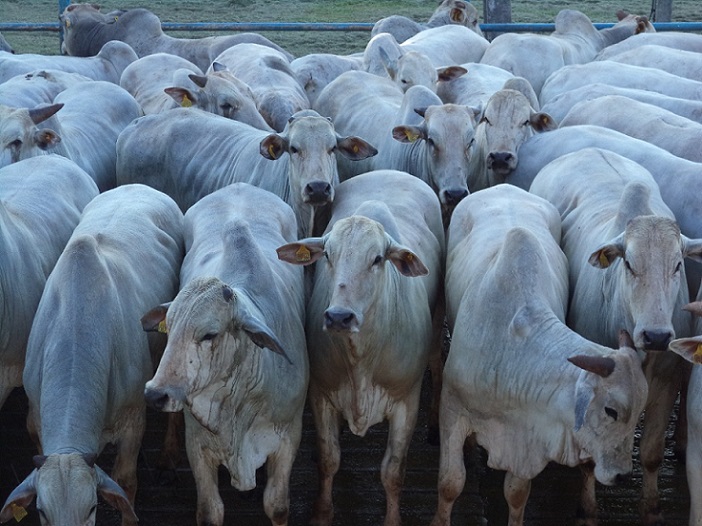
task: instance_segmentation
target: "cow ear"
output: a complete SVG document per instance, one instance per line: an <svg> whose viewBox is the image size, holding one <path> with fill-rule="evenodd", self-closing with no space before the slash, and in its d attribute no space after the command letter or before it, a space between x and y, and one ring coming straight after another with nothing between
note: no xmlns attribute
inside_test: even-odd
<svg viewBox="0 0 702 526"><path fill-rule="evenodd" d="M694 301L683 306L683 309L697 316L698 316L702 317L702 301Z"/></svg>
<svg viewBox="0 0 702 526"><path fill-rule="evenodd" d="M241 327L255 344L261 348L266 348L282 356L291 364L293 364L282 346L271 330L263 323L247 313L240 318Z"/></svg>
<svg viewBox="0 0 702 526"><path fill-rule="evenodd" d="M166 324L166 315L171 302L168 302L160 305L152 309L142 316L141 321L143 330L147 332L156 332L167 333Z"/></svg>
<svg viewBox="0 0 702 526"><path fill-rule="evenodd" d="M688 236L681 235L682 242L683 248L683 257L692 259L697 262L702 262L702 239L693 239L686 237Z"/></svg>
<svg viewBox="0 0 702 526"><path fill-rule="evenodd" d="M191 81L197 85L199 87L204 89L207 84L208 80L207 76L193 74L189 74L188 77Z"/></svg>
<svg viewBox="0 0 702 526"><path fill-rule="evenodd" d="M282 154L286 152L288 147L286 139L277 134L270 134L260 142L260 154L267 159L272 160L276 160L282 156Z"/></svg>
<svg viewBox="0 0 702 526"><path fill-rule="evenodd" d="M603 269L608 268L617 257L624 257L623 233L610 243L601 247L590 255L588 262L591 265L597 268Z"/></svg>
<svg viewBox="0 0 702 526"><path fill-rule="evenodd" d="M558 124L548 113L540 112L536 112L531 115L530 120L531 125L533 129L537 132L541 132L550 131L554 130L558 128Z"/></svg>
<svg viewBox="0 0 702 526"><path fill-rule="evenodd" d="M459 24L463 24L464 17L464 13L463 10L457 7L453 7L450 12L449 17L452 22L452 23Z"/></svg>
<svg viewBox="0 0 702 526"><path fill-rule="evenodd" d="M702 337L698 336L697 337L681 338L675 339L670 342L668 348L671 351L679 355L688 361L694 364L702 364Z"/></svg>
<svg viewBox="0 0 702 526"><path fill-rule="evenodd" d="M575 355L577 356L568 357L567 360L574 365L586 371L596 374L601 377L606 378L614 371L615 366L615 362L611 357L584 355Z"/></svg>
<svg viewBox="0 0 702 526"><path fill-rule="evenodd" d="M408 249L393 242L386 251L386 257L404 276L411 277L417 277L427 275L429 272L427 268L417 255Z"/></svg>
<svg viewBox="0 0 702 526"><path fill-rule="evenodd" d="M411 143L415 142L419 139L425 139L426 135L424 129L418 126L400 125L392 129L392 135L394 139L402 143Z"/></svg>
<svg viewBox="0 0 702 526"><path fill-rule="evenodd" d="M124 490L98 466L96 464L94 467L97 477L97 489L108 504L122 513L122 517L129 522L138 522L138 519L134 511Z"/></svg>
<svg viewBox="0 0 702 526"><path fill-rule="evenodd" d="M45 129L37 130L34 133L33 137L35 145L41 149L45 151L55 147L59 143L61 142L61 137L54 131L50 129L46 128Z"/></svg>
<svg viewBox="0 0 702 526"><path fill-rule="evenodd" d="M307 265L314 263L324 255L324 243L323 238L309 238L281 246L276 251L279 259L292 264Z"/></svg>
<svg viewBox="0 0 702 526"><path fill-rule="evenodd" d="M169 87L164 89L164 92L170 96L182 107L192 107L196 102L196 96L189 90L184 88L178 87Z"/></svg>
<svg viewBox="0 0 702 526"><path fill-rule="evenodd" d="M460 77L468 73L467 69L461 66L450 66L446 67L437 68L438 81L450 81Z"/></svg>
<svg viewBox="0 0 702 526"><path fill-rule="evenodd" d="M351 136L353 137L337 138L337 145L338 151L350 160L362 160L376 155L378 151L374 146L359 137Z"/></svg>
<svg viewBox="0 0 702 526"><path fill-rule="evenodd" d="M4 523L13 518L18 522L27 515L25 508L31 503L36 494L36 484L37 468L30 473L30 474L21 484L14 489L8 497L3 507L0 511L0 523Z"/></svg>

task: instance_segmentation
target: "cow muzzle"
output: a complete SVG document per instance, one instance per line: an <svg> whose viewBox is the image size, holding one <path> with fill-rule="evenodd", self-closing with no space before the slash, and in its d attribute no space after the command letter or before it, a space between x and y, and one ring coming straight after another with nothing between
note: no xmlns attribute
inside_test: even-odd
<svg viewBox="0 0 702 526"><path fill-rule="evenodd" d="M165 389L149 387L148 382L144 392L147 405L158 411L167 412L176 412L182 410L183 406L182 402L169 394Z"/></svg>
<svg viewBox="0 0 702 526"><path fill-rule="evenodd" d="M644 330L642 334L643 348L646 351L665 351L668 347L668 345L675 335L670 331L660 330Z"/></svg>
<svg viewBox="0 0 702 526"><path fill-rule="evenodd" d="M359 332L360 321L354 312L348 309L336 307L329 307L324 314L324 330L339 332Z"/></svg>
<svg viewBox="0 0 702 526"><path fill-rule="evenodd" d="M460 201L469 195L469 192L467 188L455 187L457 188L450 188L440 191L440 200L443 205L448 208L451 209L457 205Z"/></svg>
<svg viewBox="0 0 702 526"><path fill-rule="evenodd" d="M322 181L309 182L304 188L303 193L303 199L305 203L313 205L322 205L331 202L333 197L332 184Z"/></svg>
<svg viewBox="0 0 702 526"><path fill-rule="evenodd" d="M517 166L517 157L510 152L492 152L487 155L487 167L496 174L504 177L510 174Z"/></svg>

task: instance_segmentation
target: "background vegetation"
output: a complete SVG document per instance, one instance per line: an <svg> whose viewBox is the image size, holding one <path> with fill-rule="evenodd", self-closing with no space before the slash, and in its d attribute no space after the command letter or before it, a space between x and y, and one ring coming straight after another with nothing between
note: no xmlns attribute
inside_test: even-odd
<svg viewBox="0 0 702 526"><path fill-rule="evenodd" d="M401 14L419 21L426 21L437 5L437 0L169 0L96 0L104 10L144 7L156 13L163 22L374 22L383 17L393 14ZM637 14L650 15L653 0L621 0L618 4L605 0L584 0L574 1L552 0L512 0L512 22L552 22L555 15L563 8L577 9L588 15L593 22L614 22L616 10L621 9ZM313 52L325 52L345 54L361 51L368 39L368 32L306 31L266 32L264 35L284 47L297 56ZM58 17L58 0L0 0L0 22L55 22ZM12 32L3 34L18 53L58 54L58 34L54 32ZM673 21L702 21L702 3L698 0L673 0ZM225 33L194 32L189 34L169 32L171 36L200 37ZM482 0L473 0L481 15L483 7Z"/></svg>

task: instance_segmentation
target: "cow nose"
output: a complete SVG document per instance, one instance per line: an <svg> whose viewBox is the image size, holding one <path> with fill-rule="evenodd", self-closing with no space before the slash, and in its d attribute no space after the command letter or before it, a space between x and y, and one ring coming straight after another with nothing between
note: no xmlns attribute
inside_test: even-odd
<svg viewBox="0 0 702 526"><path fill-rule="evenodd" d="M146 388L144 394L147 404L152 408L158 411L162 411L166 405L168 401L168 394L158 389Z"/></svg>
<svg viewBox="0 0 702 526"><path fill-rule="evenodd" d="M643 334L644 350L649 351L665 351L673 336L670 331L644 331Z"/></svg>
<svg viewBox="0 0 702 526"><path fill-rule="evenodd" d="M316 181L307 184L304 189L304 193L305 201L312 204L321 204L328 203L331 199L332 186L328 182Z"/></svg>
<svg viewBox="0 0 702 526"><path fill-rule="evenodd" d="M326 330L347 331L351 330L357 326L357 319L355 314L350 310L338 308L328 308L324 314L324 326Z"/></svg>
<svg viewBox="0 0 702 526"><path fill-rule="evenodd" d="M488 164L490 168L494 171L500 171L511 170L511 166L514 161L514 155L509 152L491 152L488 156Z"/></svg>
<svg viewBox="0 0 702 526"><path fill-rule="evenodd" d="M454 206L458 204L461 200L468 196L469 192L466 188L451 188L453 189L448 189L443 192L444 202L445 206Z"/></svg>

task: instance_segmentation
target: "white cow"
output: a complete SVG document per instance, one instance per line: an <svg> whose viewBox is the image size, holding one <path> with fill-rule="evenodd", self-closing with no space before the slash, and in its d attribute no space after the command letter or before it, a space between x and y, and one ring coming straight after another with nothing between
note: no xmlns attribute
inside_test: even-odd
<svg viewBox="0 0 702 526"><path fill-rule="evenodd" d="M499 185L468 196L456 207L448 231L446 282L447 314L453 338L445 367L440 416L441 442L438 509L431 526L450 525L452 505L463 489L466 475L463 453L464 442L469 435L488 451L488 466L506 471L504 494L509 506L509 526L521 526L532 480L551 462L572 466L594 464L594 477L609 486L631 471L634 431L647 396L646 382L632 343L624 340L616 350L588 341L567 327L568 275L566 258L558 246L562 228L557 210L543 199L509 185ZM593 519L597 509L594 500L584 500L585 509Z"/></svg>
<svg viewBox="0 0 702 526"><path fill-rule="evenodd" d="M331 118L339 132L361 136L378 148L378 155L358 163L341 162L339 166L342 181L363 172L379 169L392 169L409 172L426 182L436 191L445 209L449 210L467 194L473 183L469 176L469 163L473 148L475 120L479 109L453 104L443 104L435 93L423 86L413 86L403 94L387 79L363 71L351 71L341 75L327 86L320 95L315 106L320 113Z"/></svg>
<svg viewBox="0 0 702 526"><path fill-rule="evenodd" d="M87 57L62 56L33 54L14 54L0 51L0 83L4 82L15 76L32 72L41 69L56 69L68 72L78 73L94 80L103 80L118 84L121 74L126 67L138 58L133 49L123 42L114 41L106 43L95 56Z"/></svg>
<svg viewBox="0 0 702 526"><path fill-rule="evenodd" d="M543 105L541 109L552 116L559 123L576 103L593 99L608 95L618 95L622 96L659 107L696 122L702 124L702 100L694 100L675 97L643 89L620 87L600 82L582 86L556 96Z"/></svg>
<svg viewBox="0 0 702 526"><path fill-rule="evenodd" d="M477 33L478 35L483 36L479 23L479 15L477 10L471 2L460 0L442 0L426 23L420 23L401 15L393 15L382 18L375 23L371 31L371 38L382 32L391 33L400 44L409 38L426 29L451 24L456 24L465 26Z"/></svg>
<svg viewBox="0 0 702 526"><path fill-rule="evenodd" d="M318 437L320 490L314 507L312 523L330 526L333 518L332 485L340 460L339 440L340 420L345 420L354 434L363 437L371 426L385 420L389 421L388 441L381 467L381 477L386 495L385 526L400 526L400 497L409 445L416 423L422 379L432 351L440 354L440 324L432 324L432 316L441 284L444 237L440 206L433 192L425 183L406 173L388 170L381 170L359 175L339 185L329 225L323 237L308 238L278 247L278 257L292 264L309 265L317 261L312 294L308 304L306 332L311 371L309 396Z"/></svg>
<svg viewBox="0 0 702 526"><path fill-rule="evenodd" d="M530 137L536 133L546 132L557 128L558 124L549 114L536 111L525 94L515 89L501 89L493 94L486 102L475 130L475 143L471 158L470 190L476 191L505 182L505 180L517 166L519 161L518 148Z"/></svg>
<svg viewBox="0 0 702 526"><path fill-rule="evenodd" d="M405 51L414 51L422 53L429 57L434 66L438 68L471 62L479 62L489 44L488 40L474 31L462 25L450 24L424 30L411 37L400 44Z"/></svg>
<svg viewBox="0 0 702 526"><path fill-rule="evenodd" d="M119 135L125 127L142 114L141 106L127 91L115 84L103 81L93 81L75 85L60 92L50 106L43 105L32 109L23 108L15 109L0 105L0 146L0 167L22 159L51 152L59 154L71 159L92 176L101 191L115 187L116 143ZM42 130L36 126L55 115L54 119Z"/></svg>
<svg viewBox="0 0 702 526"><path fill-rule="evenodd" d="M642 67L653 67L691 80L702 81L702 53L694 51L688 51L660 45L642 45L615 55L608 56L607 60Z"/></svg>
<svg viewBox="0 0 702 526"><path fill-rule="evenodd" d="M702 526L702 501L700 497L702 493L702 415L699 410L702 399L702 353L700 353L702 342L702 295L698 295L696 301L684 307L696 315L694 337L676 339L670 342L668 350L678 354L693 364L689 383L687 389L687 428L686 469L688 488L690 496L690 505L689 526Z"/></svg>
<svg viewBox="0 0 702 526"><path fill-rule="evenodd" d="M702 82L684 78L667 72L657 68L636 66L607 60L602 60L581 64L577 64L565 66L549 76L544 84L539 97L542 107L559 95L577 88L596 83L601 83L628 88L647 90L674 97L696 100L702 99Z"/></svg>
<svg viewBox="0 0 702 526"><path fill-rule="evenodd" d="M305 90L290 66L290 60L284 53L263 45L250 43L243 43L227 48L215 58L214 62L223 65L235 76L250 87L252 93L259 111L271 127L278 132L283 131L288 120L295 113L310 108L310 103ZM213 65L207 71L212 73Z"/></svg>
<svg viewBox="0 0 702 526"><path fill-rule="evenodd" d="M552 202L560 212L563 226L562 248L569 261L570 283L570 301L567 321L569 326L586 338L604 345L614 345L622 327L631 334L637 350L646 355L643 365L649 388L640 447L643 472L643 485L640 509L644 525L662 522L657 483L658 470L663 460L665 432L679 390L683 369L683 361L673 354L664 352L672 338L690 336L692 320L681 309L689 300L683 260L687 258L702 259L702 240L682 236L673 214L660 197L658 185L647 170L633 161L607 150L586 148L552 161L539 172L532 183L529 191Z"/></svg>
<svg viewBox="0 0 702 526"><path fill-rule="evenodd" d="M616 13L620 21L611 28L597 30L586 15L576 10L563 9L555 17L555 31L549 35L535 34L503 33L494 38L484 53L480 62L500 67L518 76L526 78L531 84L536 93L539 94L546 79L554 72L569 64L579 64L593 60L598 52L637 33L654 30L652 26L645 17L632 16L622 12Z"/></svg>
<svg viewBox="0 0 702 526"><path fill-rule="evenodd" d="M207 194L234 182L247 182L271 191L292 205L301 233L311 234L317 208L333 201L335 187L338 183L337 154L353 159L362 159L377 152L370 144L356 137L341 137L330 121L311 110L298 113L290 119L283 133L270 133L240 122L230 120L195 109L176 108L160 114L148 115L134 122L124 130L117 141L117 180L119 184L140 182L159 189L174 198L184 211Z"/></svg>
<svg viewBox="0 0 702 526"><path fill-rule="evenodd" d="M311 105L314 106L317 98L325 86L341 74L347 71L363 69L363 55L340 55L328 53L311 53L291 60L290 66L298 80L305 90Z"/></svg>
<svg viewBox="0 0 702 526"><path fill-rule="evenodd" d="M104 44L113 40L122 41L131 46L139 57L160 52L168 53L180 56L195 64L203 71L207 70L217 55L227 48L240 43L255 43L268 46L284 53L292 60L293 56L276 44L258 33L246 33L198 38L175 38L164 33L159 17L148 9L137 8L101 13L97 4L85 3L75 3L68 5L59 17L64 33L62 52L76 57L87 57L95 55Z"/></svg>
<svg viewBox="0 0 702 526"><path fill-rule="evenodd" d="M609 95L576 103L561 121L560 126L583 125L595 125L613 129L631 137L637 138L656 145L679 157L696 162L702 162L702 124L691 120L659 107L618 95Z"/></svg>
<svg viewBox="0 0 702 526"><path fill-rule="evenodd" d="M632 49L638 47L646 45L655 45L664 46L689 51L702 52L702 35L688 32L672 31L658 32L660 33L653 32L639 33L635 38L627 39L607 47L598 53L595 60L606 60L610 57Z"/></svg>
<svg viewBox="0 0 702 526"><path fill-rule="evenodd" d="M114 507L122 511L122 525L135 525L137 521L133 508L137 485L137 461L146 422L143 386L153 373L151 353L160 354L165 341L153 339L151 348L146 334L140 330L140 317L150 306L171 299L177 290L179 270L183 254L182 214L173 200L163 194L143 185L131 185L114 189L96 196L85 208L79 222L47 281L31 330L23 379L29 403L28 430L39 446L41 456L35 458L36 468L9 496L0 514L0 521L5 522L16 506L24 507L36 496L42 526L65 524L95 525L98 491ZM119 444L111 479L94 461L107 443Z"/></svg>
<svg viewBox="0 0 702 526"><path fill-rule="evenodd" d="M50 104L60 92L76 84L93 80L83 75L59 70L46 69L18 75L0 84L0 104L17 108L33 108L41 104Z"/></svg>
<svg viewBox="0 0 702 526"><path fill-rule="evenodd" d="M149 311L143 319L145 329L165 323L169 341L155 376L146 384L145 395L150 404L161 410L172 411L185 410L186 446L197 489L197 525L221 526L224 522L224 506L218 490L218 465L228 468L232 486L243 491L256 487L256 469L266 463L267 481L263 499L265 512L274 526L288 525L288 485L293 463L301 437L303 411L308 383L309 371L304 331L304 291L302 270L276 260L275 248L296 239L295 215L288 205L271 193L244 183L236 183L206 196L185 213L186 256L181 271L182 288L171 304Z"/></svg>
<svg viewBox="0 0 702 526"><path fill-rule="evenodd" d="M13 388L21 385L27 341L34 316L47 278L75 227L86 204L98 194L98 188L88 174L71 161L55 155L27 159L0 169L0 219L2 238L1 293L5 307L0 318L0 332L4 335L0 353L0 409Z"/></svg>
<svg viewBox="0 0 702 526"><path fill-rule="evenodd" d="M436 92L444 103L452 103L466 105L478 108L483 108L492 94L503 88L506 81L516 77L511 73L499 67L478 63L465 63L460 66L466 70L466 74L441 81L437 85Z"/></svg>

